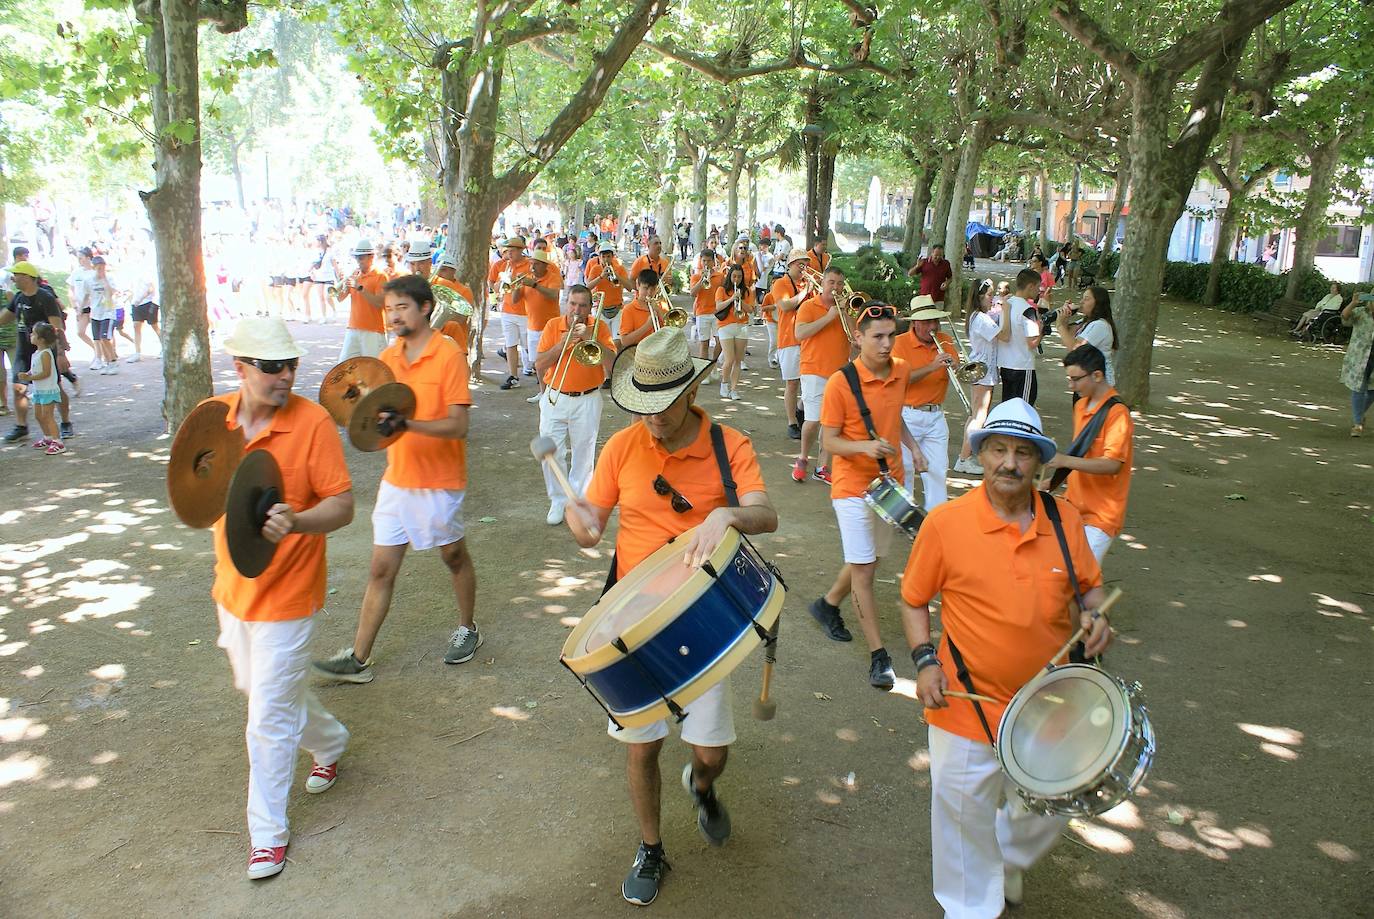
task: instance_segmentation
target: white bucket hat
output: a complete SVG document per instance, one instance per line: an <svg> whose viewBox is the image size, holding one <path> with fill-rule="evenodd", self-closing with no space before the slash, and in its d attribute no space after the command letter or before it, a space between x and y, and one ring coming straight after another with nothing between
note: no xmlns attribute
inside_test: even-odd
<svg viewBox="0 0 1374 919"><path fill-rule="evenodd" d="M424 239L411 240L407 255L407 260L412 262L427 260L431 259L433 254L430 240Z"/></svg>
<svg viewBox="0 0 1374 919"><path fill-rule="evenodd" d="M302 356L306 352L295 341L284 321L278 318L244 317L238 322L229 337L224 340L222 347L225 352L236 357L254 358L266 360L283 360Z"/></svg>
<svg viewBox="0 0 1374 919"><path fill-rule="evenodd" d="M439 267L442 268L447 267L456 270L458 266L456 257L452 254L446 253L440 258Z"/></svg>
<svg viewBox="0 0 1374 919"><path fill-rule="evenodd" d="M603 241L598 248L598 253L608 253L606 252L615 253L615 244L609 241Z"/></svg>
<svg viewBox="0 0 1374 919"><path fill-rule="evenodd" d="M373 255L375 251L374 245L370 239L366 238L360 238L355 244L351 253L355 256Z"/></svg>
<svg viewBox="0 0 1374 919"><path fill-rule="evenodd" d="M658 414L668 409L679 396L708 372L713 365L712 361L693 357L683 331L677 328L665 327L647 336L639 343L621 351L617 356L612 369L611 394L613 401L625 411L640 415Z"/></svg>
<svg viewBox="0 0 1374 919"><path fill-rule="evenodd" d="M1023 399L1015 398L1001 403L990 412L982 428L969 434L972 449L976 452L980 450L983 440L992 435L1001 435L1026 439L1036 444L1040 451L1042 462L1047 462L1058 452L1055 442L1043 433L1041 418L1035 408Z"/></svg>

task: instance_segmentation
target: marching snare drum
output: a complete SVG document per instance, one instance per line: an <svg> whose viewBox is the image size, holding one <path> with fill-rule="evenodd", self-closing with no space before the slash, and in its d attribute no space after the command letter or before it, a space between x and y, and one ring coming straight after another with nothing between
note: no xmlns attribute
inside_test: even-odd
<svg viewBox="0 0 1374 919"><path fill-rule="evenodd" d="M1014 696L1000 720L996 750L1003 773L1014 783L1027 806L1037 813L1092 817L1110 809L1132 795L1148 775L1155 750L1155 739L1139 683L1127 683L1089 664L1069 664L1055 668L1031 681Z"/></svg>
<svg viewBox="0 0 1374 919"><path fill-rule="evenodd" d="M880 475L871 482L863 497L865 502L879 518L903 532L910 538L914 538L924 518L924 513L916 503L912 495L903 485L887 475Z"/></svg>
<svg viewBox="0 0 1374 919"><path fill-rule="evenodd" d="M705 565L699 569L684 565L683 554L693 531L682 534L655 552L612 587L575 627L564 644L560 661L577 676L620 726L638 727L672 715L680 717L682 708L722 680L767 638L766 630L776 622L784 602L785 587L772 569L732 527Z"/></svg>

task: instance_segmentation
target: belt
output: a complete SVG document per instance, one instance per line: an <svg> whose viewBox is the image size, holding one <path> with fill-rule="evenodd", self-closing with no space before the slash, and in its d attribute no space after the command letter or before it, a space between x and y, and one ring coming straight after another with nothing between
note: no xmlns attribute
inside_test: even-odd
<svg viewBox="0 0 1374 919"><path fill-rule="evenodd" d="M600 391L601 387L599 386L587 390L576 392L569 392L559 391L559 395L562 396L572 398L576 398L595 393Z"/></svg>
<svg viewBox="0 0 1374 919"><path fill-rule="evenodd" d="M942 405L938 404L928 403L923 405L913 406L906 406L906 407L916 411L929 412L937 412L942 411Z"/></svg>

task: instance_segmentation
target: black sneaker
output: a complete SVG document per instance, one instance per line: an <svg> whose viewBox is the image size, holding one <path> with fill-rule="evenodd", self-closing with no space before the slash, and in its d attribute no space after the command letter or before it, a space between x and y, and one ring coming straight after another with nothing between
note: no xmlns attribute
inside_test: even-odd
<svg viewBox="0 0 1374 919"><path fill-rule="evenodd" d="M64 440L72 438L74 435L73 425L69 422L61 422L59 425L59 432L62 439Z"/></svg>
<svg viewBox="0 0 1374 919"><path fill-rule="evenodd" d="M890 656L884 649L880 649L872 653L869 678L870 685L880 690L889 691L895 686L895 674Z"/></svg>
<svg viewBox="0 0 1374 919"><path fill-rule="evenodd" d="M702 836L713 846L722 846L728 839L731 832L731 822L727 811L716 795L713 787L703 793L696 790L693 779L693 767L691 761L685 765L682 777L683 787L692 797L698 809L698 826Z"/></svg>
<svg viewBox="0 0 1374 919"><path fill-rule="evenodd" d="M506 351L503 349L497 349L496 354L497 358L501 360L506 360Z"/></svg>
<svg viewBox="0 0 1374 919"><path fill-rule="evenodd" d="M4 443L12 443L18 441L27 437L29 432L27 426L16 425L7 433L3 439Z"/></svg>
<svg viewBox="0 0 1374 919"><path fill-rule="evenodd" d="M672 868L666 860L662 846L651 848L644 842L639 847L630 871L622 885L622 896L629 903L640 906L649 906L657 896L664 874Z"/></svg>
<svg viewBox="0 0 1374 919"><path fill-rule="evenodd" d="M787 433L789 438L793 440L801 440L801 430L799 426L795 424L789 424L787 427Z"/></svg>
<svg viewBox="0 0 1374 919"><path fill-rule="evenodd" d="M852 636L845 626L838 607L829 604L822 596L813 601L809 608L809 612L818 623L822 626L828 637L835 641L844 642L852 641Z"/></svg>
<svg viewBox="0 0 1374 919"><path fill-rule="evenodd" d="M516 388L520 385L519 379L514 376L508 376L504 382L499 387L500 390L510 390Z"/></svg>

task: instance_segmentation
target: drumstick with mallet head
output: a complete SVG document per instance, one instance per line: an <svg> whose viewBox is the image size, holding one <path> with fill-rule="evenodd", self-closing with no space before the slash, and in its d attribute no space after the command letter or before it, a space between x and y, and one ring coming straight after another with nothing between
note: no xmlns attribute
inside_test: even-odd
<svg viewBox="0 0 1374 919"><path fill-rule="evenodd" d="M770 698L771 680L776 658L776 645L779 633L780 619L780 614L770 631L770 640L765 647L765 657L760 696L753 703L753 716L756 720L765 721L772 720L775 716L778 704Z"/></svg>
<svg viewBox="0 0 1374 919"><path fill-rule="evenodd" d="M545 436L540 436L533 439L530 444L531 454L551 471L568 500L569 504L576 506L579 499L565 473L555 457L557 447L552 438ZM599 535L599 528L593 523L587 523L587 529L594 535Z"/></svg>

